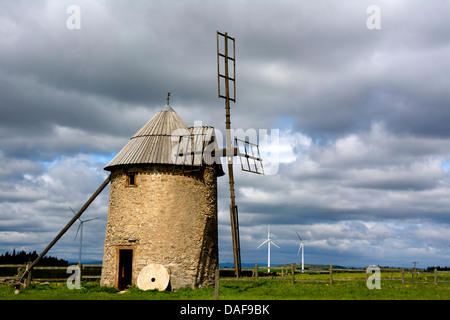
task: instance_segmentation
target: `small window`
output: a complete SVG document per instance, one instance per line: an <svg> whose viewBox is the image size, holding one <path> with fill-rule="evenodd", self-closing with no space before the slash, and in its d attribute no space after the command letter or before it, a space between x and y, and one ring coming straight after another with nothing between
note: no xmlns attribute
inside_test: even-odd
<svg viewBox="0 0 450 320"><path fill-rule="evenodd" d="M127 186L135 186L135 173L128 173L127 176Z"/></svg>

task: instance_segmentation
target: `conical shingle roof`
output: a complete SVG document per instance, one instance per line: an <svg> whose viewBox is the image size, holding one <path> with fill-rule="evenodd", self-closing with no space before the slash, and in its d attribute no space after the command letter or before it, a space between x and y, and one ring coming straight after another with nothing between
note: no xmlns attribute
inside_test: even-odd
<svg viewBox="0 0 450 320"><path fill-rule="evenodd" d="M172 136L182 133L189 133L189 128L174 110L167 104L149 121L137 132L132 136L130 140L125 146L111 161L104 169L110 171L112 167L120 165L139 164L173 164L172 157L172 150L178 144L178 140Z"/></svg>

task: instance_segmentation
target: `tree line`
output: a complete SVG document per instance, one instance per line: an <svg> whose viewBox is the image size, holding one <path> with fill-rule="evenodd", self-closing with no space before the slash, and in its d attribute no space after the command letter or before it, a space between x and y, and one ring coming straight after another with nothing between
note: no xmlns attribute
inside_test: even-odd
<svg viewBox="0 0 450 320"><path fill-rule="evenodd" d="M438 266L436 267L432 266L434 267L427 267L427 272L433 272L435 268L438 271L450 271L450 267L444 266L446 267L442 267Z"/></svg>
<svg viewBox="0 0 450 320"><path fill-rule="evenodd" d="M15 248L12 253L8 252L8 251L0 256L0 264L23 264L27 263L32 262L39 256L36 251L30 252L20 251L16 253ZM67 266L69 262L63 259L59 259L56 257L49 256L45 256L39 261L39 265L44 266Z"/></svg>

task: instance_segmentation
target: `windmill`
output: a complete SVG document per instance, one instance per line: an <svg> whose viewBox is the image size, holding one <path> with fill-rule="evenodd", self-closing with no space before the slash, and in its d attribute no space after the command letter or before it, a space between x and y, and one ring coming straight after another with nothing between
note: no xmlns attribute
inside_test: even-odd
<svg viewBox="0 0 450 320"><path fill-rule="evenodd" d="M309 241L302 240L302 239L298 233L296 230L296 232L300 242L299 248L297 254L300 254L300 250L301 252L302 269L302 273L304 273L304 243Z"/></svg>
<svg viewBox="0 0 450 320"><path fill-rule="evenodd" d="M267 243L268 245L268 272L270 272L270 248L271 244L272 244L278 248L281 248L273 242L270 238L270 224L268 227L268 236L267 240L266 240L260 244L257 248L261 247L263 244Z"/></svg>
<svg viewBox="0 0 450 320"><path fill-rule="evenodd" d="M201 150L196 149L186 153L178 153L176 157L182 156L196 155L192 159L191 171L204 162L196 162L199 157L203 157L205 151L215 159L219 157L227 157L228 170L230 190L230 211L235 270L236 277L239 277L241 269L239 235L238 212L235 200L233 169L233 156L239 156L242 170L264 175L262 161L257 144L242 140L234 139L234 146L231 135L230 101L236 102L235 73L235 39L217 31L217 58L219 97L225 99L226 119L226 148L213 147L209 150L203 146ZM114 176L109 175L76 214L56 236L35 260L23 273L18 280L16 286L26 285L25 279L27 275L39 262L42 258L80 217L109 183L114 181ZM163 145L159 142L155 145L162 146L156 153L158 155L164 153L164 162L159 161L163 158L145 158L149 153L140 153L146 148L137 148L139 152L132 155L131 159L137 158L141 159L133 164L157 163L161 164L174 163L167 162L165 158L170 158L170 147L173 140ZM151 134L140 132L130 140L132 144L144 139L146 143L138 146L152 146L151 139L157 137L172 138L173 135L162 134L158 131ZM205 136L209 137L211 132L210 128L203 128L199 134L193 127L194 132L189 134L188 142L193 141L195 146L197 146L196 140L190 138ZM128 186L136 186L134 182L136 172L126 173ZM224 37L224 50L219 48L219 37ZM168 106L160 110L172 114L173 110ZM229 44L230 40L232 44L232 55L229 54ZM119 157L126 164L131 158L124 159ZM230 97L230 85L234 86ZM225 91L221 90L221 84L224 85ZM167 125L157 128L162 129L167 127ZM232 68L229 68L229 63L232 63ZM133 239L128 239L132 244ZM124 163L118 163L118 167ZM220 65L224 67L222 71ZM182 139L183 134L179 134ZM133 146L132 151L136 150ZM186 164L182 161L181 165ZM209 142L209 140L202 141Z"/></svg>
<svg viewBox="0 0 450 320"><path fill-rule="evenodd" d="M223 33L217 31L217 62L218 84L218 98L225 98L225 103L226 117L225 121L226 127L226 149L214 149L214 156L226 157L227 161L230 193L230 214L235 273L236 277L239 278L241 271L240 244L239 235L238 210L235 201L235 197L233 167L233 156L240 156L241 166L241 170L259 174L264 174L263 168L258 145L242 140L235 138L232 146L231 126L230 101L236 102L236 88L235 45L235 38L229 36L227 32ZM232 54L229 53L229 42L232 42ZM230 96L230 85L234 86L232 90L232 96ZM222 51L219 43L223 40L223 46ZM230 60L233 66L230 68Z"/></svg>
<svg viewBox="0 0 450 320"><path fill-rule="evenodd" d="M80 216L78 219L80 222L78 229L77 228L76 234L74 239L75 241L78 235L78 232L80 232L80 238L79 249L78 260L78 264L81 264L82 245L83 226L85 222L88 222L94 220L99 219L98 217L85 220L81 220ZM69 208L76 216L76 213L69 207Z"/></svg>

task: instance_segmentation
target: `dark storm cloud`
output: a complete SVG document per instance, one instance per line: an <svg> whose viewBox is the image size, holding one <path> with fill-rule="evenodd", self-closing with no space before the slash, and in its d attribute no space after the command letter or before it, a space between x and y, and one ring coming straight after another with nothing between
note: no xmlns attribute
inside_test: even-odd
<svg viewBox="0 0 450 320"><path fill-rule="evenodd" d="M448 211L449 199L446 195L450 190L448 174L442 166L442 161L450 149L450 141L438 138L419 138L411 136L400 136L386 130L385 126L377 124L372 127L370 132L363 134L351 134L324 145L313 144L300 146L296 156L296 161L280 164L278 175L259 177L253 177L239 173L240 187L237 194L243 198L243 209L275 221L282 221L299 219L334 220L359 219L365 220L398 219L425 217L449 223Z"/></svg>
<svg viewBox="0 0 450 320"><path fill-rule="evenodd" d="M190 8L187 4L173 3L166 7L156 3L137 2L133 5L122 3L111 3L107 1L95 3L84 2L80 5L83 17L82 28L78 31L71 31L66 28L65 19L69 16L65 14L66 2L57 2L43 3L33 10L26 10L15 13L25 19L26 26L21 26L23 33L19 34L13 45L7 46L4 53L3 64L5 71L25 75L35 75L40 82L63 91L74 91L78 93L98 95L129 103L160 103L160 90L166 91L170 84L178 88L180 79L191 79L183 84L186 91L199 91L196 81L202 72L198 62L203 60L202 51L207 44L205 37L205 30L197 30L187 39L184 33L195 21L188 11L171 11L170 7ZM16 24L13 17L6 17L8 26ZM210 38L214 39L214 29L209 31ZM40 17L28 21L28 17ZM214 62L214 54L209 60ZM214 72L214 63L210 66Z"/></svg>
<svg viewBox="0 0 450 320"><path fill-rule="evenodd" d="M61 153L70 154L70 150L106 153L108 148L117 152L124 141L116 138L118 134L129 138L135 131L140 119L148 119L165 103L165 96L168 91L174 91L175 101L188 102L201 100L205 81L205 70L197 66L204 64L204 57L198 54L206 44L204 32L198 33L188 41L184 35L187 26L196 23L191 15L179 12L175 15L165 7L154 3L149 6L142 3L131 6L101 2L96 4L82 3L83 21L81 30L72 32L66 28L66 4L62 2L40 3L27 7L18 5L22 10L10 3L4 3L6 9L2 17L5 28L1 63L2 75L0 79L3 92L1 126L5 153L23 157L30 156L48 158ZM58 135L58 127L86 132L86 136L104 135L103 143L90 146L88 139L81 139L78 147L66 141L61 142L68 147L64 150L54 147L53 154L42 144ZM214 78L214 41L209 41L210 45L210 80ZM214 29L209 32L210 40L214 40ZM215 99L212 86L210 96ZM115 146L111 140L120 141ZM58 139L68 139L64 135Z"/></svg>
<svg viewBox="0 0 450 320"><path fill-rule="evenodd" d="M163 104L166 92L171 90L178 112L188 114L208 107L207 121L218 127L222 123L215 120L223 111L215 93L215 30L224 27L230 28L230 34L237 37L237 89L239 102L233 115L236 125L245 123L250 127L271 127L274 112L295 118L298 129L316 135L336 135L371 126L371 121L383 121L393 130L421 134L446 135L450 116L444 102L449 100L448 87L446 48L442 44L448 33L444 18L435 15L449 6L440 2L424 7L396 5L380 1L383 18L382 30L372 31L366 28L368 2L333 4L326 0L313 4L306 1L207 3L173 2L163 5L157 2L136 2L132 3L106 2L81 2L82 28L75 31L65 28L67 2L42 2L28 6L23 3L19 6L6 2L2 17L5 28L1 62L5 117L2 117L2 128L22 124L36 132L53 130L52 123L95 133L125 134L143 113L132 112L144 106L153 111Z"/></svg>
<svg viewBox="0 0 450 320"><path fill-rule="evenodd" d="M446 20L438 14L443 10L449 12L448 4L439 2L427 8L399 5L386 2L379 3L382 13L382 28L374 32L365 28L365 15L360 15L368 5L364 2L353 3L345 2L336 7L322 2L312 9L305 5L294 6L288 13L297 15L298 19L285 19L291 23L289 28L284 29L277 24L271 24L271 28L253 39L248 37L247 42L258 42L248 47L249 51L255 48L244 65L251 65L254 69L267 71L266 75L247 70L249 95L259 108L271 93L273 97L265 106L277 108L278 112L295 117L298 129L317 135L335 135L370 127L372 121L384 121L390 129L400 132L445 136L449 134L447 121L450 117L445 101L449 101L448 87L449 82L446 72L450 66L445 56L448 52L448 40L449 33ZM259 92L250 90L252 81L258 84L252 88L265 88ZM267 52L278 59L264 60ZM267 39L275 39L273 45Z"/></svg>

